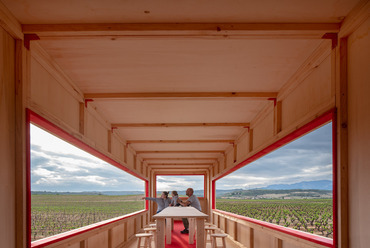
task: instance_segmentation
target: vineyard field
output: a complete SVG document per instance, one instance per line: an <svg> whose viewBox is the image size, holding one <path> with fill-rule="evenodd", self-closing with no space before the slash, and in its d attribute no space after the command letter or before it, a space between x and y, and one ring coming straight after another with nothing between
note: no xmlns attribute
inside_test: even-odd
<svg viewBox="0 0 370 248"><path fill-rule="evenodd" d="M71 195L42 194L38 195L31 195L31 239L32 241L58 234L105 220L121 216L130 213L144 209L144 201L141 199L142 195L121 195L117 196L109 195Z"/></svg>
<svg viewBox="0 0 370 248"><path fill-rule="evenodd" d="M333 208L332 199L305 199L283 200L274 199L266 200L224 199L216 199L216 206L217 209L260 220L279 225L311 233L330 238L333 238Z"/></svg>

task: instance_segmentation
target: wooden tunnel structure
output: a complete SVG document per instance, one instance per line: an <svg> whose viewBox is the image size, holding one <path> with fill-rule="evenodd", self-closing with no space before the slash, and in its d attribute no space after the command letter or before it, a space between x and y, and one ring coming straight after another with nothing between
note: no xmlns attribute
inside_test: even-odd
<svg viewBox="0 0 370 248"><path fill-rule="evenodd" d="M205 195L200 198L204 213L233 239L248 248L267 247L333 247L335 244L273 230L214 209L214 180L319 126L333 120L335 150L337 235L334 242L339 247L363 248L369 243L370 175L370 48L370 2L361 0L338 0L315 1L310 0L214 1L122 1L77 0L31 1L0 0L0 135L0 238L2 247L31 247L27 238L29 177L28 144L29 136L27 129L29 121L42 124L58 135L147 181L148 195L155 196L157 175L205 175ZM73 235L57 239L41 247L122 247L149 221L156 210L149 204L148 209Z"/></svg>

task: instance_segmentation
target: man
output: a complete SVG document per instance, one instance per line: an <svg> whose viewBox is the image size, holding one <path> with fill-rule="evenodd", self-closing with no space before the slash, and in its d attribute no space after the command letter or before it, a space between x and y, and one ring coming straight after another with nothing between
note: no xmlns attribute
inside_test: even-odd
<svg viewBox="0 0 370 248"><path fill-rule="evenodd" d="M181 205L184 206L191 206L201 211L201 206L199 201L197 197L193 194L194 192L195 191L191 188L189 188L186 190L186 194L189 198L184 202L180 202ZM182 234L186 234L189 233L189 223L187 218L183 218L182 220L185 228L183 231L181 231Z"/></svg>

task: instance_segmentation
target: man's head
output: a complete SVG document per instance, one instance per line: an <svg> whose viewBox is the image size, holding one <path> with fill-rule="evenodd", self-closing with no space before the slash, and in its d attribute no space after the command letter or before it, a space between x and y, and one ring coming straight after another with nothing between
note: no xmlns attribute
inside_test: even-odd
<svg viewBox="0 0 370 248"><path fill-rule="evenodd" d="M192 188L188 188L186 191L186 195L189 196L189 197L193 195L194 191Z"/></svg>

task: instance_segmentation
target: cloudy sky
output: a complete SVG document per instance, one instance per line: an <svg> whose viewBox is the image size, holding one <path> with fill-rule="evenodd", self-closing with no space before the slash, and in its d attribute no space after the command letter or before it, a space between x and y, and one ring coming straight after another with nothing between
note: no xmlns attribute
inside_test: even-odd
<svg viewBox="0 0 370 248"><path fill-rule="evenodd" d="M188 188L192 188L195 190L204 190L204 176L200 175L197 175L193 176L157 176L157 187L158 191L170 191L174 190L179 191L184 191Z"/></svg>
<svg viewBox="0 0 370 248"><path fill-rule="evenodd" d="M67 191L71 192L86 191L118 191L135 190L144 191L145 187L143 181L81 150L31 124L31 191Z"/></svg>
<svg viewBox="0 0 370 248"><path fill-rule="evenodd" d="M248 189L263 187L274 184L291 184L303 181L328 180L332 180L332 125L330 123L296 140L273 152L251 163L221 179L216 182L216 189L233 189L237 188Z"/></svg>
<svg viewBox="0 0 370 248"><path fill-rule="evenodd" d="M139 179L55 137L31 124L31 191L67 191L71 192L82 191L117 191L144 190L144 183ZM230 189L241 188L245 189L262 187L273 184L290 184L303 181L324 180L332 180L332 149L331 124L328 124L256 161L217 181L216 189ZM196 189L203 189L204 180L202 176L157 176L157 191L168 190L183 190L189 187Z"/></svg>

